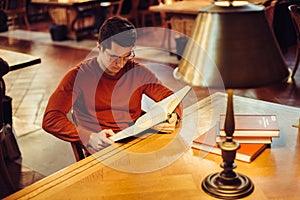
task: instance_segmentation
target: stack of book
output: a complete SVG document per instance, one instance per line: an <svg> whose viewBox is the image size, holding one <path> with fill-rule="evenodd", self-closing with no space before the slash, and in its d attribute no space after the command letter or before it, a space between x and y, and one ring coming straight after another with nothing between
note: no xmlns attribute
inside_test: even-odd
<svg viewBox="0 0 300 200"><path fill-rule="evenodd" d="M237 114L233 117L235 117L235 125L234 138L236 142L243 143L258 143L271 144L273 138L279 137L279 133L280 131L278 121L276 115L243 115ZM225 139L225 131L224 129L225 115L220 115L220 130L217 135L216 141L218 142Z"/></svg>
<svg viewBox="0 0 300 200"><path fill-rule="evenodd" d="M240 147L237 151L236 155L236 159L242 161L246 162L250 162L254 160L263 150L271 144L273 137L279 137L280 130L276 115L239 115L235 114L235 131L233 135L235 141L240 142ZM192 147L194 149L216 154L221 156L221 150L218 146L218 143L225 140L225 134L224 127L225 115L221 115L219 123L214 127L199 136L193 140Z"/></svg>

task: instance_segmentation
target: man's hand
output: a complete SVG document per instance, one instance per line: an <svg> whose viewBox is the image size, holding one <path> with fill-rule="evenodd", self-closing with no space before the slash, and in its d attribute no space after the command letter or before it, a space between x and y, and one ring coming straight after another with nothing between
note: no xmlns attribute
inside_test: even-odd
<svg viewBox="0 0 300 200"><path fill-rule="evenodd" d="M175 130L177 121L178 121L178 118L176 113L172 113L171 117L169 118L167 122L161 123L152 127L154 129L160 132L171 133Z"/></svg>
<svg viewBox="0 0 300 200"><path fill-rule="evenodd" d="M96 133L92 133L90 136L89 141L87 145L88 152L92 154L105 148L109 146L114 143L113 141L108 138L107 139L107 135L111 136L115 134L111 129L106 129Z"/></svg>

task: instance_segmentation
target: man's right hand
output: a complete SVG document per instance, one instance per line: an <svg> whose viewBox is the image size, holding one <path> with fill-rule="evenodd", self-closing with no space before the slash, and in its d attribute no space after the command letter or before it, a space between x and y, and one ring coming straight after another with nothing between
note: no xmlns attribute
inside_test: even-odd
<svg viewBox="0 0 300 200"><path fill-rule="evenodd" d="M109 146L114 143L113 141L108 138L107 139L107 135L111 136L115 134L111 129L106 129L96 133L91 133L88 144L87 143L87 147L86 145L88 151L92 154L97 152Z"/></svg>

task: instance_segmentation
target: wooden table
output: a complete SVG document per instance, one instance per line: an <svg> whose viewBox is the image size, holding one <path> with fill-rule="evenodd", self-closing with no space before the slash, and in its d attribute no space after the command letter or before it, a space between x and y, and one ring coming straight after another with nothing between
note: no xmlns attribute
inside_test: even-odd
<svg viewBox="0 0 300 200"><path fill-rule="evenodd" d="M149 10L155 12L163 12L173 14L192 15L198 16L199 10L202 7L211 5L211 1L209 0L195 0L193 1L180 1L174 2L171 4L164 4L152 6L149 7Z"/></svg>
<svg viewBox="0 0 300 200"><path fill-rule="evenodd" d="M36 5L43 6L47 7L50 16L54 24L59 24L66 25L68 31L67 36L71 39L77 40L81 38L89 32L94 29L95 17L95 12L100 9L100 5L101 0L31 0L31 4Z"/></svg>
<svg viewBox="0 0 300 200"><path fill-rule="evenodd" d="M148 7L150 8L148 9L154 12L163 12L173 14L192 15L198 15L199 11L200 8L211 5L213 1L209 0L185 0L181 1L177 1L170 4L162 4ZM261 4L266 1L256 0L252 0L248 1L257 4Z"/></svg>
<svg viewBox="0 0 300 200"><path fill-rule="evenodd" d="M174 2L171 4L163 4L152 6L149 7L149 10L155 12L159 12L161 16L163 24L164 27L181 33L187 36L191 37L193 26L196 18L198 14L201 7L203 7L211 5L211 1L209 0L194 0L190 1L178 1ZM170 37L171 33L168 29L167 46L170 51L171 51L171 40L170 42L171 35ZM163 39L163 46L165 43L165 39Z"/></svg>
<svg viewBox="0 0 300 200"><path fill-rule="evenodd" d="M38 57L22 53L12 51L1 49L0 50L0 57L6 61L9 65L10 69L10 71L16 70L22 68L36 64L41 63L41 59Z"/></svg>
<svg viewBox="0 0 300 200"><path fill-rule="evenodd" d="M193 151L190 147L192 139L214 125L220 114L225 113L226 101L226 93L215 93L214 94L185 109L182 125L174 134L155 134L142 138L136 138L126 143L115 144L52 175L11 195L6 199L139 199L188 199L214 199L202 191L201 182L209 174L221 171L219 165L222 161L220 156ZM297 122L300 115L300 109L292 107L234 96L235 113L260 113L277 114L281 130L280 137L273 140L271 147L263 152L251 164L236 161L237 166L236 171L246 175L252 180L255 186L254 192L244 199L298 199L300 192L300 134L297 129L291 126Z"/></svg>

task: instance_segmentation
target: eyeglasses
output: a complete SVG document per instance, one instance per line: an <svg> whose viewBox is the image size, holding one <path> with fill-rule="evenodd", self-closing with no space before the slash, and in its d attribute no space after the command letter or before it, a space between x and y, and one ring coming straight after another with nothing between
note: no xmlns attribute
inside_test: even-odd
<svg viewBox="0 0 300 200"><path fill-rule="evenodd" d="M110 60L127 60L131 59L135 57L135 54L133 50L131 50L128 55L122 56L113 55L109 54L106 50L107 55L109 56Z"/></svg>

